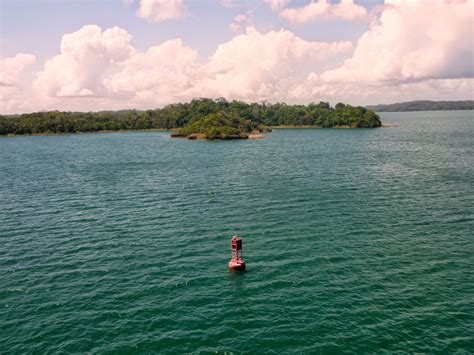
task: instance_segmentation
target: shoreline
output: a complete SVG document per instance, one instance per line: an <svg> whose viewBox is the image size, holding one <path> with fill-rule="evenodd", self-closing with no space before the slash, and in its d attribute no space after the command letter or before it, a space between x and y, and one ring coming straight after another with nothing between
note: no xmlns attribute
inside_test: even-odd
<svg viewBox="0 0 474 355"><path fill-rule="evenodd" d="M321 126L317 125L281 125L277 126L268 126L272 129L366 129L363 127L356 127L348 125L338 125L331 127L325 128ZM378 128L390 128L399 127L399 126L394 124L388 123L381 123L383 124L379 127L371 127L367 129Z"/></svg>
<svg viewBox="0 0 474 355"><path fill-rule="evenodd" d="M126 130L105 130L97 131L77 132L57 133L49 132L43 133L21 134L14 134L0 135L0 137L9 137L32 136L62 136L66 135L87 134L115 133L126 132L166 132L173 131L173 128L168 129L164 128L150 128L152 129ZM323 126L311 125L279 125L277 126L269 126L269 128L274 129L323 129ZM388 123L382 123L381 127L373 127L376 128L398 128L399 125ZM329 128L340 129L356 129L359 127L345 126L335 126ZM256 139L263 138L265 137L248 137L251 139Z"/></svg>
<svg viewBox="0 0 474 355"><path fill-rule="evenodd" d="M300 129L298 128L311 129L322 128L322 126L312 125L279 125L275 126L267 126L270 127L272 129Z"/></svg>
<svg viewBox="0 0 474 355"><path fill-rule="evenodd" d="M162 132L171 131L171 129L150 128L152 129L126 130L104 130L96 131L74 132L67 132L63 133L57 132L58 133L52 132L37 133L27 134L12 134L0 135L0 137L9 137L32 136L63 136L67 135L90 134L112 133L129 132Z"/></svg>

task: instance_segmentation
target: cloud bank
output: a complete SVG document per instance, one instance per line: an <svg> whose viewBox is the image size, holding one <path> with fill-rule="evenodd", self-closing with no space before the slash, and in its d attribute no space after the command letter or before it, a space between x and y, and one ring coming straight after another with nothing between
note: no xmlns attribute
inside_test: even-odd
<svg viewBox="0 0 474 355"><path fill-rule="evenodd" d="M199 52L178 38L171 39L142 51L134 47L132 36L124 29L117 27L103 29L95 25L89 25L62 37L59 54L47 60L38 72L33 73L28 69L35 60L34 55L21 53L11 58L3 58L0 73L1 113L13 113L45 109L78 110L93 110L127 108L152 108L197 97L223 97L232 100L305 103L323 100L332 102L343 101L355 104L363 104L425 98L438 99L473 99L474 83L473 54L473 1L437 2L390 0L368 29L355 44L348 42L310 42L287 30L261 32L251 26L220 45L206 61L198 60Z"/></svg>
<svg viewBox="0 0 474 355"><path fill-rule="evenodd" d="M352 57L345 61L343 66L324 73L323 78L327 81L344 81L380 83L399 82L409 82L434 79L472 78L474 74L474 67L473 19L474 3L470 1L439 2L436 6L432 2L422 1L411 1L391 0L378 21L374 22L369 30L358 41Z"/></svg>

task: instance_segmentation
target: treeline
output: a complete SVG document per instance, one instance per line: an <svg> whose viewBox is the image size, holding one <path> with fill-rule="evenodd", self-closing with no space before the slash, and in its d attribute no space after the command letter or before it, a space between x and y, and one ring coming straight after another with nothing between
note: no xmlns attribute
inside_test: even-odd
<svg viewBox="0 0 474 355"><path fill-rule="evenodd" d="M339 103L333 108L328 102L313 103L306 105L288 105L284 103L271 104L259 103L248 104L240 101L228 101L222 98L216 100L203 98L193 100L188 103L172 104L160 109L142 111L132 110L93 112L62 112L58 111L40 112L10 116L0 116L0 135L13 134L37 134L60 133L93 132L109 130L136 130L181 128L211 114L222 112L250 121L258 125L275 126L285 125L290 126L299 126L303 125L327 127L345 126L369 128L381 126L380 118L373 111L360 106L356 107Z"/></svg>
<svg viewBox="0 0 474 355"><path fill-rule="evenodd" d="M421 111L444 110L474 110L474 100L456 101L433 101L423 100L421 101L414 101L398 103L382 105L367 106L367 108L371 109L378 112L390 112L413 111Z"/></svg>

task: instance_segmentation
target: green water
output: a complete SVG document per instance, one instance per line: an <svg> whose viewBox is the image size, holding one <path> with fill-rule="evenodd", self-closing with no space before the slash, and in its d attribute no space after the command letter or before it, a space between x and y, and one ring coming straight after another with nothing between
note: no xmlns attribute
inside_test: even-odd
<svg viewBox="0 0 474 355"><path fill-rule="evenodd" d="M132 132L39 137L5 137L0 139L0 353L115 352L252 352L266 353L407 351L412 352L472 352L474 328L474 111L382 114L383 121L398 124L398 128L346 130L276 130L263 140L208 142L171 139L167 132ZM235 232L243 237L248 270L245 274L229 274L230 238Z"/></svg>

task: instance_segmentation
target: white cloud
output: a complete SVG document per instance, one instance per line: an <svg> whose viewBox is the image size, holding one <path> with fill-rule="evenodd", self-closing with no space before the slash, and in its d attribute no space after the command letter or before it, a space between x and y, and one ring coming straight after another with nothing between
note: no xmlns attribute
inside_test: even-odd
<svg viewBox="0 0 474 355"><path fill-rule="evenodd" d="M474 78L452 79L435 79L416 82L398 83L391 82L379 83L355 82L351 81L345 82L327 82L321 79L319 75L312 73L307 76L307 81L302 81L299 85L295 85L288 93L286 101L304 103L322 100L334 103L341 102L345 102L357 105L400 102L404 101L433 99L434 100L474 100Z"/></svg>
<svg viewBox="0 0 474 355"><path fill-rule="evenodd" d="M147 52L133 54L122 68L107 81L108 90L116 95L128 95L129 99L141 105L153 106L200 97L226 97L230 99L255 100L284 100L291 87L305 78L308 71L322 69L334 61L342 62L343 55L347 54L352 48L351 42L323 43L305 41L286 30L261 33L252 28L248 28L246 32L219 46L207 63L198 64L196 51L184 45L181 40L172 40L151 48Z"/></svg>
<svg viewBox="0 0 474 355"><path fill-rule="evenodd" d="M23 85L22 76L26 74L26 69L35 62L36 58L33 54L20 53L13 57L0 59L0 112L8 112L15 111L19 109L28 109L27 105L28 101L25 95L27 88Z"/></svg>
<svg viewBox="0 0 474 355"><path fill-rule="evenodd" d="M330 19L357 20L361 20L368 19L368 14L366 9L362 6L355 4L353 0L342 0L337 4L332 4L327 0L311 0L308 4L302 7L294 8L286 8L280 11L279 16L294 24L302 24L319 18Z"/></svg>
<svg viewBox="0 0 474 355"><path fill-rule="evenodd" d="M61 109L76 107L82 110L95 108L128 107L154 107L173 102L187 100L201 96L234 98L252 101L257 100L285 100L289 91L312 71L320 71L335 63L340 63L352 49L351 42L340 42L330 43L305 41L287 30L273 31L262 33L249 26L246 32L219 46L208 62L202 63L197 62L197 51L187 46L179 39L170 40L141 52L130 46L131 36L124 30L116 27L102 31L101 27L88 25L73 33L64 35L61 45L61 53L47 61L43 69L38 73L34 84L38 94L36 100L39 107L60 105Z"/></svg>
<svg viewBox="0 0 474 355"><path fill-rule="evenodd" d="M131 100L137 103L147 105L158 105L172 102L186 96L187 92L193 88L198 80L195 78L198 74L198 67L195 63L197 52L193 49L184 45L180 39L168 40L162 44L150 48L145 52L136 52L130 56L120 70L109 77L106 82L107 87L112 95L117 95Z"/></svg>
<svg viewBox="0 0 474 355"><path fill-rule="evenodd" d="M15 86L19 83L21 74L23 73L26 68L35 62L36 58L33 54L18 53L15 57L0 59L0 87L5 86Z"/></svg>
<svg viewBox="0 0 474 355"><path fill-rule="evenodd" d="M340 101L356 104L401 101L415 99L474 99L474 52L472 26L474 1L435 2L391 0L381 10L381 16L359 40L355 46L349 42L312 42L299 37L288 30L262 32L249 25L244 32L221 44L207 60L198 60L198 52L179 39L172 39L143 50L132 47L130 33L118 27L102 30L99 26L90 25L63 36L60 53L48 60L37 74L32 88L28 66L35 60L33 55L23 54L1 60L0 81L0 113L10 113L44 109L77 110L93 110L127 108L155 108L169 103L186 101L196 97L223 97L251 102L259 101L301 103L323 100L334 103ZM244 13L235 21L246 25L248 14Z"/></svg>
<svg viewBox="0 0 474 355"><path fill-rule="evenodd" d="M40 91L54 97L71 97L94 96L98 97L108 95L107 90L104 84L104 79L108 72L114 70L114 65L125 61L134 50L130 45L131 36L123 29L116 27L102 31L100 27L93 25L88 25L73 33L64 35L61 44L61 53L46 62L43 70L37 74L35 85Z"/></svg>
<svg viewBox="0 0 474 355"><path fill-rule="evenodd" d="M278 10L288 5L292 0L264 0L264 2L268 4L273 10Z"/></svg>
<svg viewBox="0 0 474 355"><path fill-rule="evenodd" d="M303 40L287 30L273 31L261 33L252 28L248 28L246 33L235 37L230 41L220 45L206 66L207 79L202 80L203 91L214 97L221 96L253 101L264 100L285 100L291 87L306 77L307 73L313 70L322 70L330 64L339 60L353 48L350 42L337 42L333 43L311 42Z"/></svg>
<svg viewBox="0 0 474 355"><path fill-rule="evenodd" d="M474 16L473 8L474 2L470 0L451 2L441 1L437 2L398 0L390 0L389 5L383 11L379 21L373 22L370 29L358 40L357 45L351 58L347 59L341 67L322 73L322 79L328 82L343 81L380 83L393 82L409 82L434 79L472 78L474 74L474 48L473 44L474 36L473 30Z"/></svg>
<svg viewBox="0 0 474 355"><path fill-rule="evenodd" d="M139 0L139 7L137 12L137 16L144 18L150 21L156 22L160 22L170 20L175 20L182 19L188 16L189 12L183 0Z"/></svg>
<svg viewBox="0 0 474 355"><path fill-rule="evenodd" d="M246 12L248 13L239 14L235 16L234 20L230 25L229 27L232 32L236 33L240 33L244 32L247 27L251 25L251 11Z"/></svg>

